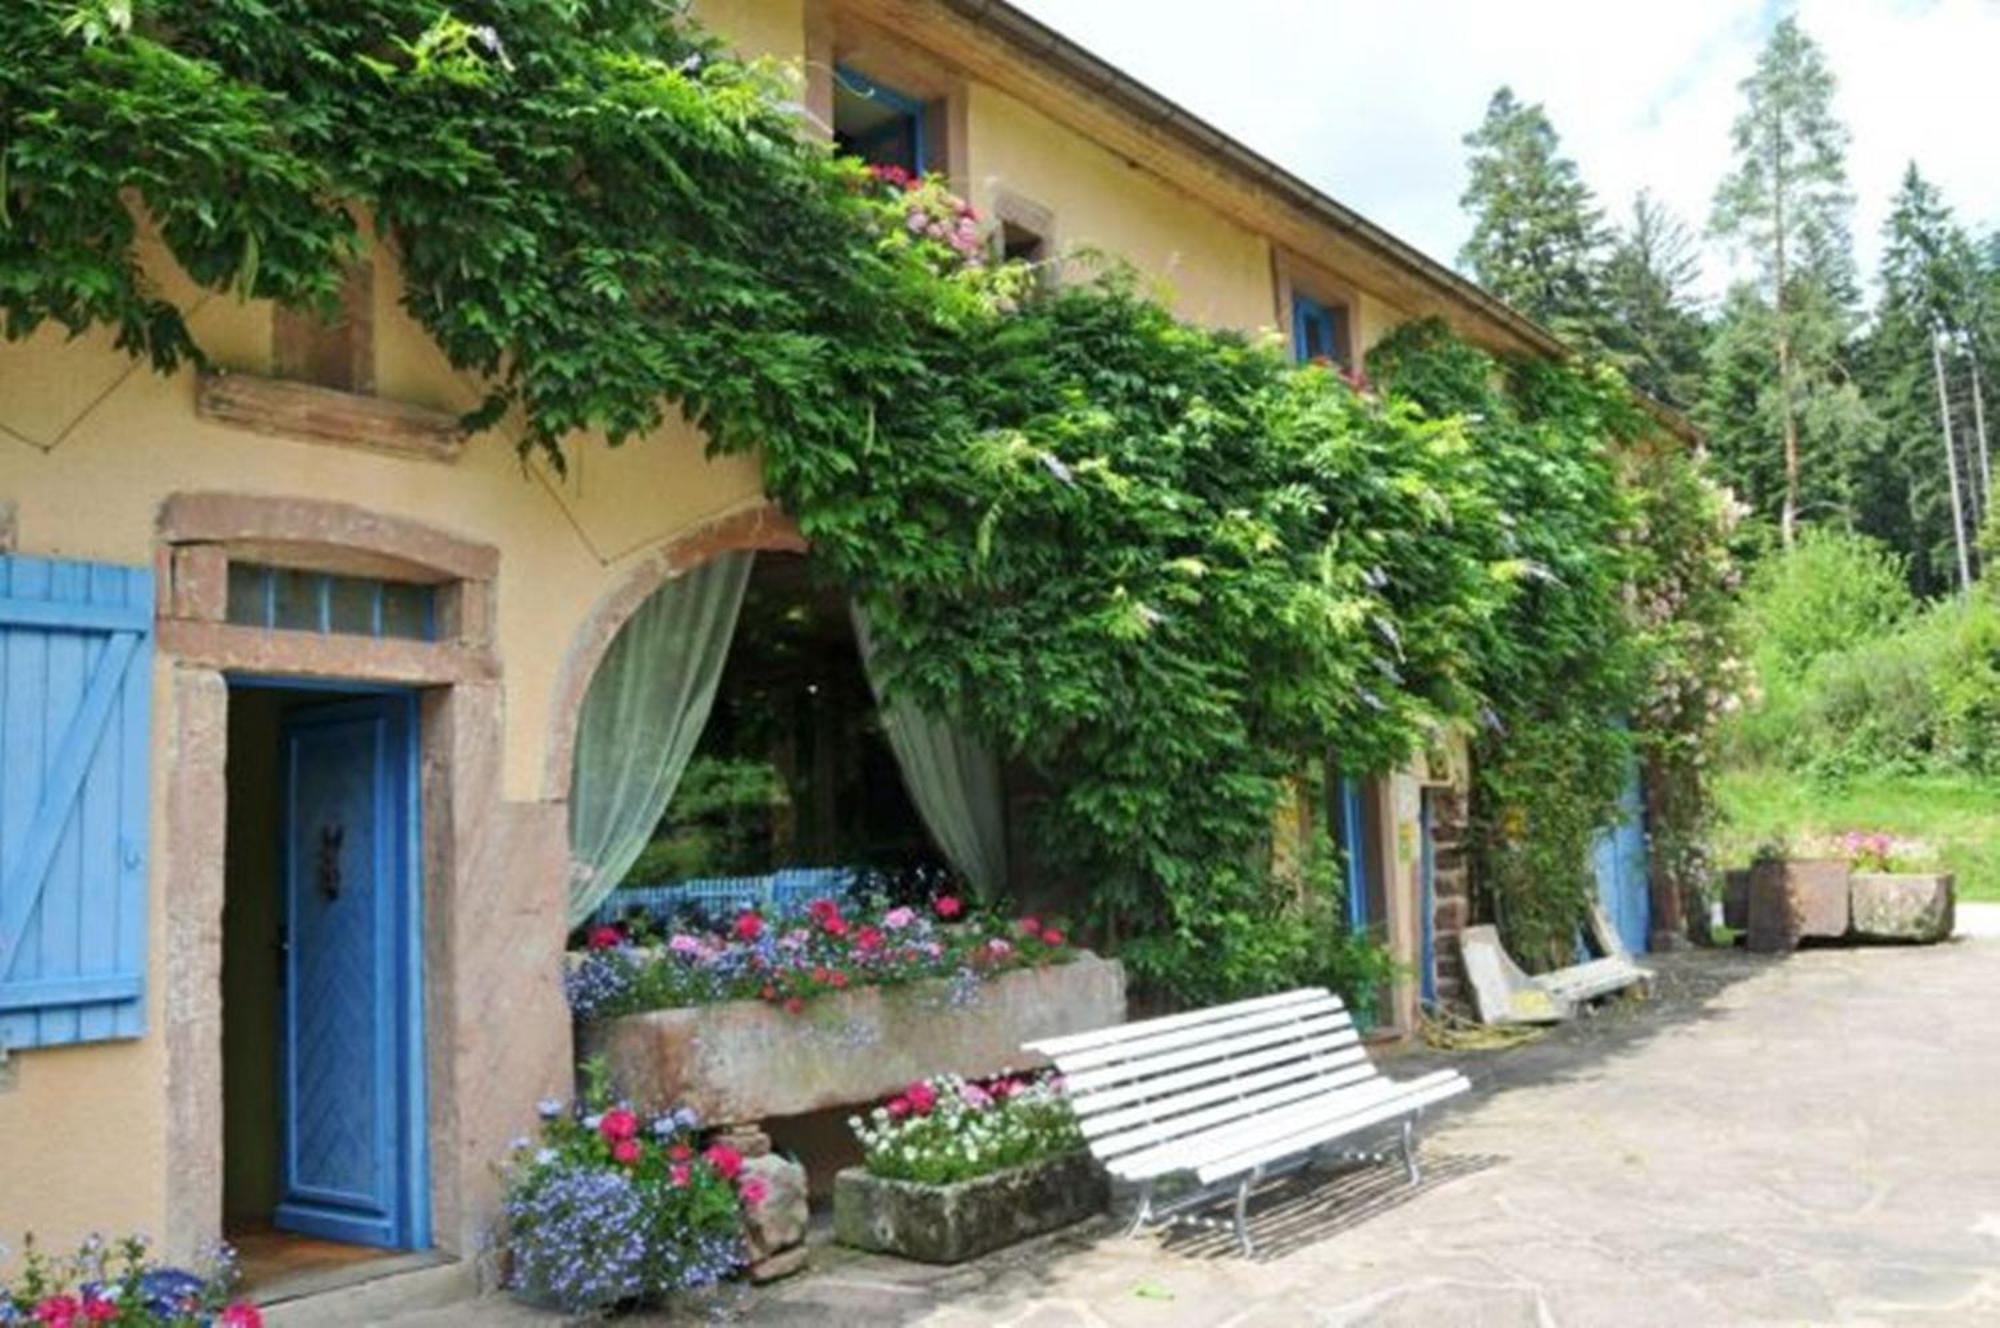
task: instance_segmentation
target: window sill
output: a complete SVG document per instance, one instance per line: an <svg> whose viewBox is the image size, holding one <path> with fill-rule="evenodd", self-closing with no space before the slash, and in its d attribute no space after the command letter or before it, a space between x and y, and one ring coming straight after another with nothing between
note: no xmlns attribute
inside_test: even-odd
<svg viewBox="0 0 2000 1328"><path fill-rule="evenodd" d="M238 373L204 373L199 380L195 409L200 417L270 435L362 448L420 460L454 462L463 450L464 432L456 416L436 409L295 382Z"/></svg>

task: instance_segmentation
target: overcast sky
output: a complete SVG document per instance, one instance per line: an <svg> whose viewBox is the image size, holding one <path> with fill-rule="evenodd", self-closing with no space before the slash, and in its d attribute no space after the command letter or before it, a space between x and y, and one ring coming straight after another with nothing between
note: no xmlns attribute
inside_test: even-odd
<svg viewBox="0 0 2000 1328"><path fill-rule="evenodd" d="M1873 276L1889 199L1912 157L1977 233L2000 227L2000 0L1392 0L1014 0L1020 7L1437 258L1453 263L1468 229L1458 203L1466 178L1463 135L1476 125L1494 88L1508 83L1523 100L1543 102L1564 144L1614 219L1628 215L1634 192L1647 186L1698 232L1705 227L1714 190L1730 161L1728 134L1745 78L1772 23L1790 9L1822 48L1838 81L1835 109L1853 133L1849 161L1857 252L1864 275ZM1731 255L1711 244L1703 283L1712 294L1727 286Z"/></svg>

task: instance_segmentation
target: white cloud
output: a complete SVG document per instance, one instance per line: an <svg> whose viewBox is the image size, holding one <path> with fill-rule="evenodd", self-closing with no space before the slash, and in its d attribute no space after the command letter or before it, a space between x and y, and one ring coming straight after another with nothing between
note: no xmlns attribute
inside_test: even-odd
<svg viewBox="0 0 2000 1328"><path fill-rule="evenodd" d="M1568 150L1614 217L1625 216L1635 191L1646 186L1699 231L1729 160L1729 125L1764 36L1785 6L1744 0L1680 0L1668 5L1597 0L1401 0L1231 0L1014 0L1018 5L1437 258L1453 261L1468 229L1457 203L1465 182L1463 135L1479 121L1491 91L1505 82L1526 100L1544 102ZM1865 274L1874 270L1882 221L1905 164L1913 157L1977 231L2000 227L2000 81L1990 70L2000 46L2000 3L1995 0L1796 0L1800 22L1821 45L1840 83L1835 110L1854 132L1850 168L1858 256ZM1729 256L1711 245L1705 285L1718 292L1728 279Z"/></svg>

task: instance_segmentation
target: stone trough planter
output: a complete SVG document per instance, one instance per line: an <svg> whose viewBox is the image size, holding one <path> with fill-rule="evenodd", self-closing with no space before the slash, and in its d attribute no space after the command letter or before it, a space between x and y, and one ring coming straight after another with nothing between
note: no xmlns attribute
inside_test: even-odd
<svg viewBox="0 0 2000 1328"><path fill-rule="evenodd" d="M934 1185L875 1177L858 1167L842 1170L836 1178L834 1213L836 1237L842 1244L928 1263L949 1264L966 1261L1010 1244L1075 1223L1105 1209L1109 1200L1108 1180L1087 1153L1081 1152L953 1184Z"/></svg>
<svg viewBox="0 0 2000 1328"><path fill-rule="evenodd" d="M1746 871L1728 873L1725 891L1725 922L1746 931L1745 943L1753 952L1788 953L1804 939L1935 943L1950 938L1955 919L1954 878L1948 873L1854 873L1844 860L1761 861Z"/></svg>
<svg viewBox="0 0 2000 1328"><path fill-rule="evenodd" d="M817 997L797 1014L754 1000L637 1013L594 1025L584 1036L583 1055L604 1055L622 1094L644 1103L686 1103L709 1124L749 1125L766 1119L876 1102L921 1077L947 1073L978 1077L1043 1063L1022 1049L1023 1043L1113 1025L1126 1018L1123 966L1086 953L1069 962L1007 972L964 991L942 978L886 988L864 988Z"/></svg>

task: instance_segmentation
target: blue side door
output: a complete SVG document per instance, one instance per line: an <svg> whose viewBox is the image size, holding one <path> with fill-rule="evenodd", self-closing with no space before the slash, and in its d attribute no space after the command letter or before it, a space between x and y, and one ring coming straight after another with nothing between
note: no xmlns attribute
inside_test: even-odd
<svg viewBox="0 0 2000 1328"><path fill-rule="evenodd" d="M1593 845L1593 865L1600 903L1627 949L1635 953L1647 950L1650 925L1650 903L1644 805L1639 764L1634 760L1629 767L1619 803L1619 822L1599 832Z"/></svg>
<svg viewBox="0 0 2000 1328"><path fill-rule="evenodd" d="M408 696L381 696L298 708L287 716L283 733L285 973L282 1078L281 1195L274 1222L280 1228L355 1243L406 1249L428 1243L427 1216L423 1195L423 1124L413 802L414 728Z"/></svg>

